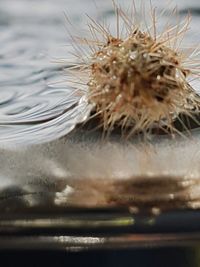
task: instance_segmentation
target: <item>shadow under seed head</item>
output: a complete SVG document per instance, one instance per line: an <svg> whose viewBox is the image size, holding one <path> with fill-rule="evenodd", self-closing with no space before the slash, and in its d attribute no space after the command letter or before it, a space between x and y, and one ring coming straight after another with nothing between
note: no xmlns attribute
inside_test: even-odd
<svg viewBox="0 0 200 267"><path fill-rule="evenodd" d="M164 124L171 129L172 120L181 112L185 112L189 102L192 110L194 106L193 101L191 102L190 96L193 92L186 79L189 71L182 66L180 56L174 51L163 43L156 40L148 34L136 29L129 37L124 40L108 36L108 42L97 51L93 56L90 68L89 95L89 102L95 104L96 112L101 118L104 130L111 130L116 125L124 128L128 127L132 127L131 134L139 130L145 131L153 125L158 124Z"/></svg>

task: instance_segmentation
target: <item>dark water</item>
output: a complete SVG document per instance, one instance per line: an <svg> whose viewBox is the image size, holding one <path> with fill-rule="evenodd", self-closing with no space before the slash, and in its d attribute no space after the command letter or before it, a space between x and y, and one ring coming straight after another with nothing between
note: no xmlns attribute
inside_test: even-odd
<svg viewBox="0 0 200 267"><path fill-rule="evenodd" d="M172 249L143 250L139 250L131 251L133 250L115 251L105 251L101 252L97 251L81 253L71 253L39 252L35 253L31 252L26 252L16 253L16 252L0 254L1 260L3 266L27 266L27 264L32 267L49 266L55 266L59 267L70 266L83 266L94 267L92 266L101 267L103 266L108 267L114 266L118 267L125 266L129 267L133 266L142 267L156 267L154 266L163 267L199 267L199 257L198 250L192 249L184 249L170 248ZM14 262L19 265L13 265Z"/></svg>

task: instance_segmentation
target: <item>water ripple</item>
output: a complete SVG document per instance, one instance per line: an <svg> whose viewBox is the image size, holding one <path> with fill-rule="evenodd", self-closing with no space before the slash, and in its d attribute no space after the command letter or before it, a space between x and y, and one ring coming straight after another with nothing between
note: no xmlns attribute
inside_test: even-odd
<svg viewBox="0 0 200 267"><path fill-rule="evenodd" d="M74 93L74 89L69 87L65 83L51 84L63 80L61 70L64 68L63 63L54 63L54 59L69 59L70 46L66 46L68 39L65 28L66 22L63 13L65 10L69 15L75 32L74 26L80 33L80 28L86 23L85 18L86 13L98 19L107 18L112 25L114 13L112 6L112 1L96 1L97 8L92 0L76 0L76 6L73 0L60 0L56 1L52 0L33 1L19 0L2 0L0 3L0 31L1 35L0 48L0 145L24 143L34 143L51 140L61 137L73 129L75 123L80 121L87 116L90 108L85 101L79 102L82 96ZM180 1L176 1L180 8L183 14L189 8L194 11L199 9L199 4L195 1ZM190 34L192 36L197 29L198 25L196 19L191 27L195 30ZM130 6L131 0L124 1L120 0L120 4ZM160 8L164 5L161 1L154 0L155 4Z"/></svg>

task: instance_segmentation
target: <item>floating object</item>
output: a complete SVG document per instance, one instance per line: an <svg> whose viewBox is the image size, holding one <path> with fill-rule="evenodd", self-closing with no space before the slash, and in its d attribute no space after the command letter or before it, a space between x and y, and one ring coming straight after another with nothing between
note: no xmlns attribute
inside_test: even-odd
<svg viewBox="0 0 200 267"><path fill-rule="evenodd" d="M189 27L190 21L189 14L185 20L174 25L168 22L162 31L158 32L157 25L156 9L150 6L151 24L144 29L135 20L138 11L133 1L132 14L127 13L113 1L116 17L116 36L106 27L89 17L88 28L92 37L72 37L76 50L81 49L75 55L75 62L65 69L69 78L66 82L68 95L65 101L58 101L51 110L40 110L37 103L30 109L26 110L26 99L23 99L22 113L15 116L15 112L8 112L8 108L12 108L12 100L7 108L3 107L0 113L0 144L31 144L47 142L61 137L69 133L79 124L84 123L95 117L98 121L96 127L102 127L103 133L109 134L117 127L121 129L122 136L131 137L138 133L143 133L147 136L161 131L168 134L175 134L186 135L182 132L190 132L192 122L199 127L199 96L190 84L190 80L199 79L198 54L198 49L188 52L180 48L182 40ZM181 131L177 126L177 121L181 127ZM172 15L178 12L175 8ZM20 109L20 102L16 110Z"/></svg>

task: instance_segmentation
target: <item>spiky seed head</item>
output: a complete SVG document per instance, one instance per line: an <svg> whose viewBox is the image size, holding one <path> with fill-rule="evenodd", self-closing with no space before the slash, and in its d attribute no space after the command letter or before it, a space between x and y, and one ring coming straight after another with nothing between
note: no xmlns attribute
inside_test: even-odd
<svg viewBox="0 0 200 267"><path fill-rule="evenodd" d="M80 73L85 74L90 77L86 81L88 102L94 106L96 116L100 118L104 130L110 132L115 126L119 126L123 129L129 129L131 135L139 131L145 132L153 128L159 127L170 132L177 131L173 125L174 119L179 118L179 114L186 114L192 117L193 112L199 109L199 98L188 82L188 76L199 70L187 67L188 59L191 55L185 56L180 49L176 45L188 29L190 19L188 18L183 26L181 23L177 26L167 27L162 34L157 35L155 14L152 10L154 32L152 35L147 27L147 31L141 30L113 1L116 9L118 34L116 38L100 24L91 19L92 22L89 27L95 40L88 40L83 37L82 42L90 47L92 52L89 56L89 61L84 62ZM120 17L128 29L125 38L119 35L119 21ZM99 33L101 33L105 41L100 41L96 38Z"/></svg>
<svg viewBox="0 0 200 267"><path fill-rule="evenodd" d="M89 85L89 101L95 104L97 113L100 113L105 130L117 124L122 125L135 127L136 130L139 130L150 127L152 123L160 122L162 120L171 120L171 116L184 109L188 97L189 89L186 77L189 71L181 66L178 54L174 51L163 44L156 41L146 33L144 33L139 30L136 30L125 40L118 39L113 37L109 37L108 41L93 57L93 62L91 65L91 73Z"/></svg>

